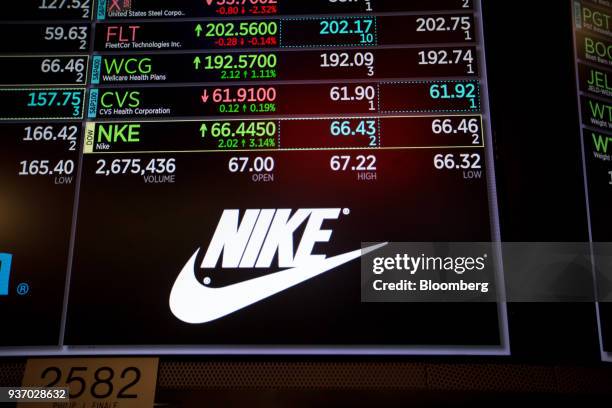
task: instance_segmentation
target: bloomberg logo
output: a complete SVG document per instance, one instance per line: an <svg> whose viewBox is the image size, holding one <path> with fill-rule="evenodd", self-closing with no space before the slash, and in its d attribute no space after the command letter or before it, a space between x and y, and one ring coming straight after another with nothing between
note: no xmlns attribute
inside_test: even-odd
<svg viewBox="0 0 612 408"><path fill-rule="evenodd" d="M10 274L11 268L12 258L11 254L4 253L0 253L0 296L7 296L9 291L8 292Z"/></svg>

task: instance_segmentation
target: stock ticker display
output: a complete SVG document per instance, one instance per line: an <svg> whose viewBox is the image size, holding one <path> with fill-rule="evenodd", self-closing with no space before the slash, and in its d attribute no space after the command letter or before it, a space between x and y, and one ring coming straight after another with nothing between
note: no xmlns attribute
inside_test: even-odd
<svg viewBox="0 0 612 408"><path fill-rule="evenodd" d="M488 242L500 240L484 46L483 22L480 0L175 0L38 0L15 2L0 19L0 121L0 313L4 326L0 347L125 346L193 347L195 353L280 350L291 353L391 352L396 353L506 353L508 337L504 303L361 303L359 254L362 242ZM295 271L283 284L269 277ZM226 310L212 317L207 308Z"/></svg>
<svg viewBox="0 0 612 408"><path fill-rule="evenodd" d="M610 242L612 238L612 230L608 215L610 204L612 200L612 148L610 144L612 140L612 86L610 74L612 63L612 7L609 2L601 0L594 1L574 1L577 85L581 110L581 121L586 185L590 216L590 233L592 242ZM603 352L612 360L612 309L610 303L599 303L597 308L602 340Z"/></svg>

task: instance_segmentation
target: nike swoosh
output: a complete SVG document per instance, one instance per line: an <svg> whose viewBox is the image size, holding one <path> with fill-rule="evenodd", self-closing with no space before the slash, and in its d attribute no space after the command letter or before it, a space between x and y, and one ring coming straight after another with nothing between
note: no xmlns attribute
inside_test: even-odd
<svg viewBox="0 0 612 408"><path fill-rule="evenodd" d="M306 265L274 273L220 288L211 288L201 285L195 276L195 263L199 250L197 250L184 267L177 278L171 292L169 302L172 313L181 321L192 324L199 324L214 321L281 292L333 269L387 245L387 242L377 245L332 257Z"/></svg>

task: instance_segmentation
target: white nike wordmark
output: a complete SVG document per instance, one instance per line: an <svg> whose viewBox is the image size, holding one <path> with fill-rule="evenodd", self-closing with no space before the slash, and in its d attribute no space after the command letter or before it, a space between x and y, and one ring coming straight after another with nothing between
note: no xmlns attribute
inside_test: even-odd
<svg viewBox="0 0 612 408"><path fill-rule="evenodd" d="M169 302L172 313L180 320L192 324L206 323L221 318L274 295L360 257L365 254L376 250L386 245L386 243L376 245L296 267L220 288L212 288L204 286L195 277L195 263L199 250L194 253L179 275L172 289Z"/></svg>

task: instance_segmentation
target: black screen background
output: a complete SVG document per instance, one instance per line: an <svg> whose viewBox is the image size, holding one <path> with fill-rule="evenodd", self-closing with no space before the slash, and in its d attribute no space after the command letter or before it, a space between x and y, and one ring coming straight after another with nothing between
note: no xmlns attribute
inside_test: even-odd
<svg viewBox="0 0 612 408"><path fill-rule="evenodd" d="M498 189L502 240L508 242L588 242L588 226L583 176L572 33L571 2L530 2L518 8L516 3L485 0L483 6L484 22ZM509 304L509 319L512 353L516 358L540 361L570 361L599 360L597 326L594 305L589 303L555 304Z"/></svg>

